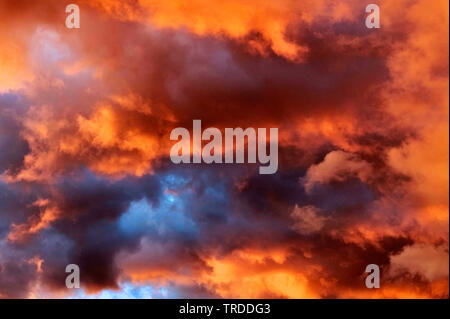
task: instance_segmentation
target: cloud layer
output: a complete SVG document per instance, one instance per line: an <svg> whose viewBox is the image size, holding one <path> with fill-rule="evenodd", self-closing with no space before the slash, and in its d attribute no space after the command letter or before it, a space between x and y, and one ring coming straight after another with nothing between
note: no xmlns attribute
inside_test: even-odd
<svg viewBox="0 0 450 319"><path fill-rule="evenodd" d="M0 298L80 297L112 297L348 298L448 298L448 215L449 130L448 5L447 1L379 1L382 29L365 28L365 5L359 1L227 1L220 4L203 0L187 1L77 1L81 11L81 29L66 29L64 4L58 0L0 2ZM171 130L179 126L191 129L193 119L201 119L203 127L279 127L279 169L275 175L259 175L257 164L173 165L169 159ZM82 290L75 291L65 288L65 266L73 263L80 266ZM367 289L363 283L367 264L381 266L381 289Z"/></svg>

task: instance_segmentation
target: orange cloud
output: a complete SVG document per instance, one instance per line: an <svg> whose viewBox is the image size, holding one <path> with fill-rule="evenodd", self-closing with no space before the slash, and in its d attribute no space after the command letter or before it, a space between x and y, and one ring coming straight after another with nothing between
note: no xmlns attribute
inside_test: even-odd
<svg viewBox="0 0 450 319"><path fill-rule="evenodd" d="M39 215L29 217L26 223L17 225L12 223L11 229L8 235L8 240L15 242L21 242L27 240L32 235L50 226L52 222L56 220L60 216L60 212L57 208L50 205L48 200L44 199L39 199L30 206L37 207L40 211Z"/></svg>

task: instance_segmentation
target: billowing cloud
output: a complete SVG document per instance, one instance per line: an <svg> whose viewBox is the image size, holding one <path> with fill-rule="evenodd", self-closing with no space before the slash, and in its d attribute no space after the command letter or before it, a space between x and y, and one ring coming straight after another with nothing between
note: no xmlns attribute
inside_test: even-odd
<svg viewBox="0 0 450 319"><path fill-rule="evenodd" d="M77 1L81 11L81 29L66 29L65 3L55 0L35 1L5 0L0 3L0 261L0 297L36 298L53 297L95 298L106 297L355 298L448 298L448 84L448 3L444 1L380 1L382 28L366 29L364 4L360 1L229 1L218 3L200 0L190 1ZM192 121L200 118L203 127L277 127L279 131L279 168L275 175L260 175L256 164L172 164L169 157L171 130L179 126L192 130ZM74 263L80 266L82 290L75 291L65 288L65 266ZM379 264L382 275L381 289L367 289L363 283L367 264Z"/></svg>
<svg viewBox="0 0 450 319"><path fill-rule="evenodd" d="M306 206L300 207L296 206L291 214L292 219L294 220L294 224L292 228L301 234L305 234L305 235L321 231L323 227L327 217L321 216L321 211L315 207L310 205Z"/></svg>
<svg viewBox="0 0 450 319"><path fill-rule="evenodd" d="M395 274L403 270L412 274L417 274L422 276L426 279L432 281L438 279L445 279L448 275L448 267L449 265L448 260L446 261L448 252L440 246L434 247L430 245L416 244L416 245L408 247L400 254L392 257L391 260L391 266L390 271Z"/></svg>

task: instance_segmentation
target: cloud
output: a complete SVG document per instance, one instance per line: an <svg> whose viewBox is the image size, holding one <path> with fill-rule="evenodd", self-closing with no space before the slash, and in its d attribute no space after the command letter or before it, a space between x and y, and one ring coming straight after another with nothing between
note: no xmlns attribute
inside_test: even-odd
<svg viewBox="0 0 450 319"><path fill-rule="evenodd" d="M405 248L403 252L397 255L391 257L391 263L389 271L393 274L400 273L405 271L412 274L417 274L424 277L426 280L433 281L437 279L442 279L448 277L448 268L449 264L448 257L448 252L443 246L435 247L430 245L416 244L415 245Z"/></svg>
<svg viewBox="0 0 450 319"><path fill-rule="evenodd" d="M294 224L292 228L299 233L305 235L313 234L320 231L324 226L325 222L327 218L320 215L321 211L313 206L309 205L301 207L296 206L291 214L292 219L294 220Z"/></svg>
<svg viewBox="0 0 450 319"><path fill-rule="evenodd" d="M365 161L349 153L341 151L332 151L326 155L322 163L311 166L308 170L304 179L304 185L307 192L311 192L315 184L326 184L334 181L339 182L356 177L366 182L368 176L370 176L370 165Z"/></svg>
<svg viewBox="0 0 450 319"><path fill-rule="evenodd" d="M0 276L0 297L127 297L396 298L448 298L448 272L442 266L448 253L448 39L448 7L447 1L381 1L382 29L370 30L364 26L364 4L359 1L231 1L216 3L209 1L80 1L82 28L73 31L65 28L65 4L55 0L34 1L8 0L0 2L0 17L5 24L0 33ZM201 119L204 127L278 127L280 157L277 175L259 176L256 165L174 165L169 161L170 131L178 126L190 128L194 119ZM387 275L378 291L367 291L364 284L365 266L376 262ZM64 287L66 264L77 263L81 268L82 292L73 295Z"/></svg>

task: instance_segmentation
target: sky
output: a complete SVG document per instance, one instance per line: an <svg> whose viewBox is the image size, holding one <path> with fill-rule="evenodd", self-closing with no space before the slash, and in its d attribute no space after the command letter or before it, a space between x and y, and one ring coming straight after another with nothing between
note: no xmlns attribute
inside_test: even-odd
<svg viewBox="0 0 450 319"><path fill-rule="evenodd" d="M366 2L358 0L231 0L227 1L95 0L1 0L0 9L0 298L449 298L449 6L444 0L379 0L381 29L365 27ZM170 159L170 132L179 126L191 130L194 119L201 119L203 128L278 128L279 165L276 174L260 175L258 164L174 164ZM68 289L65 285L67 264L80 266L81 289ZM366 265L377 264L381 271L380 289L365 287ZM65 7L72 2L80 7L80 28L67 29Z"/></svg>

